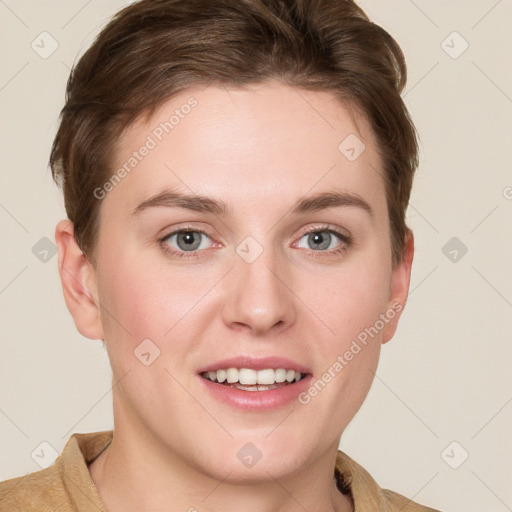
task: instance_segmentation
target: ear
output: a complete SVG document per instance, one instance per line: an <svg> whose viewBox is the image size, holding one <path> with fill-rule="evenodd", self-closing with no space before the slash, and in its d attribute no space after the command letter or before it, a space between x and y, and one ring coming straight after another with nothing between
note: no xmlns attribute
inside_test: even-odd
<svg viewBox="0 0 512 512"><path fill-rule="evenodd" d="M390 294L386 316L389 320L382 332L382 342L383 344L392 339L398 326L398 322L406 303L409 290L411 271L414 253L414 239L413 232L408 228L406 237L402 259L392 270L392 274L390 290Z"/></svg>
<svg viewBox="0 0 512 512"><path fill-rule="evenodd" d="M75 239L73 223L67 219L59 222L56 227L55 236L58 252L58 260L59 272L66 304L74 320L77 330L84 336L91 339L103 339L103 330L101 322L97 288L96 273L88 259L79 247Z"/></svg>

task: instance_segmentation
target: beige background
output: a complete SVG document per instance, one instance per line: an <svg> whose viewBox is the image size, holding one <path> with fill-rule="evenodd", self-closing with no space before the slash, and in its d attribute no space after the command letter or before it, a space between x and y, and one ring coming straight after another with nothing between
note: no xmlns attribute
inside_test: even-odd
<svg viewBox="0 0 512 512"><path fill-rule="evenodd" d="M381 485L446 511L512 511L511 469L512 388L511 384L512 234L511 117L512 104L511 33L512 6L510 0L435 1L419 0L365 0L360 2L372 19L386 28L400 42L409 64L409 84L405 98L422 138L422 158L407 218L416 235L416 250L410 298L396 338L385 346L376 380L365 404L342 438L341 447L369 470ZM112 429L109 363L100 342L86 340L78 334L62 299L56 259L50 251L44 263L32 251L44 236L53 241L55 223L65 216L61 196L45 168L70 66L108 18L127 2L111 0L49 1L1 0L1 73L0 77L2 186L0 196L1 243L0 308L1 315L0 402L0 480L40 469L30 455L44 440L60 453L70 433ZM39 55L52 49L52 38L59 47L45 59ZM458 237L460 247L444 246L453 237ZM463 257L460 243L468 248ZM46 247L37 245L39 256Z"/></svg>

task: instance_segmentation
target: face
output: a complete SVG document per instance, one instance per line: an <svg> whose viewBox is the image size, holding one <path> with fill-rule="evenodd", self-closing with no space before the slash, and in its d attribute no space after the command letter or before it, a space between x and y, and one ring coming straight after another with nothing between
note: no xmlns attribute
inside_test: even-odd
<svg viewBox="0 0 512 512"><path fill-rule="evenodd" d="M376 369L381 345L393 335L407 290L410 268L407 263L392 268L389 224L382 167L372 132L364 117L328 93L299 90L274 82L237 89L214 87L190 90L173 97L147 121L132 125L118 142L113 169L118 175L96 193L102 198L96 265L90 283L99 303L98 331L106 343L115 380L114 399L116 427L131 435L149 438L161 449L216 478L251 479L290 472L338 446L339 437L364 400ZM262 456L253 467L240 461Z"/></svg>

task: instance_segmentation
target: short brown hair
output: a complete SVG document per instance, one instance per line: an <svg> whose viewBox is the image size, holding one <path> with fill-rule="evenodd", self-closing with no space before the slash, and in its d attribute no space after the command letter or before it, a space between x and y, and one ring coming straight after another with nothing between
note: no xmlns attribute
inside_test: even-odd
<svg viewBox="0 0 512 512"><path fill-rule="evenodd" d="M390 225L393 264L401 262L407 230L405 216L415 170L418 164L418 147L415 129L401 96L406 80L406 67L403 53L394 39L383 29L370 21L362 9L350 0L141 0L121 10L102 31L71 71L66 90L66 101L51 152L50 161L53 178L63 189L67 215L74 225L76 242L91 261L99 223L100 200L92 192L112 175L111 162L115 142L126 128L140 116L152 114L163 102L179 92L196 85L213 84L240 86L275 79L294 87L331 92L359 108L367 118L375 134L383 164Z"/></svg>

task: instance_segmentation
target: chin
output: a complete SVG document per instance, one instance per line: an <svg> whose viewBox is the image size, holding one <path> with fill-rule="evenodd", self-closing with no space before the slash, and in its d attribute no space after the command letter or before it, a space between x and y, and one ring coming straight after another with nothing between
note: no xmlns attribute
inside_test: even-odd
<svg viewBox="0 0 512 512"><path fill-rule="evenodd" d="M263 435L251 441L247 435L244 440L233 441L219 449L219 445L212 444L207 452L203 452L202 460L198 461L203 472L216 479L242 485L259 481L264 482L283 477L290 476L306 463L302 449L302 443L292 447L284 444L277 438L271 442ZM299 450L303 453L298 454Z"/></svg>

